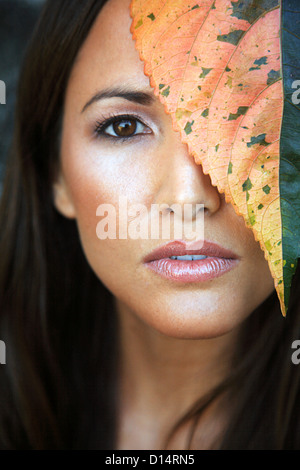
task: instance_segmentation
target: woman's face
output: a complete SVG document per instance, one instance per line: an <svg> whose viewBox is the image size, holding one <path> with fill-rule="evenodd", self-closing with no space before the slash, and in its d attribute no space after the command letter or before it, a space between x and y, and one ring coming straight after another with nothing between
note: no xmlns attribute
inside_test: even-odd
<svg viewBox="0 0 300 470"><path fill-rule="evenodd" d="M110 0L103 8L80 52L74 65L66 93L61 152L61 174L55 185L55 205L64 215L76 219L84 252L89 263L99 278L116 297L119 310L124 315L130 315L168 336L186 338L206 338L222 335L239 325L274 290L274 283L262 250L241 216L237 216L233 208L211 183L209 175L204 175L201 166L196 164L177 133L173 130L170 116L165 113L163 106L153 94L130 32L129 0ZM156 248L169 243L172 239L131 238L99 239L96 230L100 220L98 206L111 203L116 209L118 235L119 216L123 216L119 207L120 198L126 198L128 207L141 203L149 212L153 204L204 205L204 239L236 254L235 261L228 261L229 270L219 271L209 279L202 275L201 263L211 266L210 261L169 260L159 263L145 263L145 258ZM161 220L168 217L175 222L176 214L166 209L161 212ZM180 277L182 273L191 273L190 277Z"/></svg>

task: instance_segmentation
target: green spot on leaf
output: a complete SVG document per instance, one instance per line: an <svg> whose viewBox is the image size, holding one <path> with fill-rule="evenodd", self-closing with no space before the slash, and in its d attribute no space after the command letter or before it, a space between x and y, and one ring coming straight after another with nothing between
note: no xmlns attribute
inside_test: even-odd
<svg viewBox="0 0 300 470"><path fill-rule="evenodd" d="M191 117L189 116L193 113L191 111L187 110L184 108L178 108L175 113L176 119L177 120L181 120L183 116L184 117Z"/></svg>
<svg viewBox="0 0 300 470"><path fill-rule="evenodd" d="M247 181L246 179L242 186L243 190L243 191L247 191L251 190L251 189L253 186L249 177L248 176Z"/></svg>
<svg viewBox="0 0 300 470"><path fill-rule="evenodd" d="M268 74L268 75L267 85L270 85L274 83L280 79L281 74L280 70L276 71L275 70L271 70Z"/></svg>
<svg viewBox="0 0 300 470"><path fill-rule="evenodd" d="M258 210L260 210L265 206L263 204L259 204L258 206Z"/></svg>
<svg viewBox="0 0 300 470"><path fill-rule="evenodd" d="M251 141L247 143L247 147L250 147L256 144L261 144L259 145L267 146L268 144L265 140L266 134L261 134L255 137L251 137Z"/></svg>
<svg viewBox="0 0 300 470"><path fill-rule="evenodd" d="M266 242L265 240L265 246L268 251L270 251L272 249L272 245L270 241L271 240L267 240Z"/></svg>
<svg viewBox="0 0 300 470"><path fill-rule="evenodd" d="M153 22L155 19L155 17L153 13L150 14L146 16L151 19Z"/></svg>
<svg viewBox="0 0 300 470"><path fill-rule="evenodd" d="M232 169L233 165L232 162L229 162L228 169L228 174L232 174Z"/></svg>
<svg viewBox="0 0 300 470"><path fill-rule="evenodd" d="M161 92L161 96L162 95L166 97L168 97L170 93L170 87L169 85L166 89Z"/></svg>
<svg viewBox="0 0 300 470"><path fill-rule="evenodd" d="M190 121L186 123L185 128L184 126L184 130L187 135L191 133L192 131L192 127L194 123L194 119L193 121L190 122Z"/></svg>
<svg viewBox="0 0 300 470"><path fill-rule="evenodd" d="M264 194L269 194L271 189L269 186L270 185L266 185L261 189L266 193Z"/></svg>
<svg viewBox="0 0 300 470"><path fill-rule="evenodd" d="M202 116L205 118L208 117L209 113L209 108L208 108L204 110L201 115Z"/></svg>
<svg viewBox="0 0 300 470"><path fill-rule="evenodd" d="M229 121L235 120L242 115L245 115L248 109L248 107L246 106L240 106L235 114L230 113L228 120Z"/></svg>
<svg viewBox="0 0 300 470"><path fill-rule="evenodd" d="M144 24L143 23L142 17L137 23L135 27L135 29L137 29Z"/></svg>
<svg viewBox="0 0 300 470"><path fill-rule="evenodd" d="M202 67L202 72L199 76L199 78L204 78L209 74L212 69L213 68L206 68Z"/></svg>
<svg viewBox="0 0 300 470"><path fill-rule="evenodd" d="M235 45L237 45L239 42L245 31L241 30L236 30L227 34L219 35L217 36L217 40L223 42L229 43Z"/></svg>
<svg viewBox="0 0 300 470"><path fill-rule="evenodd" d="M261 58L254 61L254 65L256 65L256 67L252 67L248 70L251 71L255 70L259 70L261 69L261 65L266 65L267 63L267 57L265 56L263 57L261 57Z"/></svg>
<svg viewBox="0 0 300 470"><path fill-rule="evenodd" d="M247 21L251 24L255 23L254 22L264 11L269 10L278 6L278 0L231 0L232 10L232 16Z"/></svg>

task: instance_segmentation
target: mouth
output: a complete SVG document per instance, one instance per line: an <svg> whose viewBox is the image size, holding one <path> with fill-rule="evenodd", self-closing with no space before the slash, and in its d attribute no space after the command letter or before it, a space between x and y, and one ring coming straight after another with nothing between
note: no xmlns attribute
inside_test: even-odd
<svg viewBox="0 0 300 470"><path fill-rule="evenodd" d="M204 282L221 276L236 267L239 262L239 257L233 252L214 243L206 241L201 241L201 248L199 248L199 242L190 243L182 241L175 241L157 248L145 257L143 261L147 268L164 278L174 281L187 283L192 282Z"/></svg>

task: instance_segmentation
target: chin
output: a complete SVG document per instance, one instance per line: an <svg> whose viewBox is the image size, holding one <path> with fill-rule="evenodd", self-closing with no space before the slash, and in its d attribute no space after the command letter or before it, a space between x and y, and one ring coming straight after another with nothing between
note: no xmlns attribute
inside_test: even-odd
<svg viewBox="0 0 300 470"><path fill-rule="evenodd" d="M224 309L224 306L216 305L209 308L204 308L199 301L199 308L190 308L189 305L184 305L180 310L180 304L175 307L168 306L167 308L160 307L160 308L140 310L135 313L147 326L159 333L170 338L185 339L207 339L219 337L228 333L239 326L248 315L245 315L245 308L234 310Z"/></svg>

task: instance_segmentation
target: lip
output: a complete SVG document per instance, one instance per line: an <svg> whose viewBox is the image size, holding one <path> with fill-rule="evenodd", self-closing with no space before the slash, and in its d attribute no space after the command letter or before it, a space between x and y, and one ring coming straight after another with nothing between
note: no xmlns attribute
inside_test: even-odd
<svg viewBox="0 0 300 470"><path fill-rule="evenodd" d="M239 257L233 252L215 243L204 240L205 241L191 243L182 241L176 241L166 244L155 249L144 258L145 266L164 278L179 282L204 282L221 276L235 267L239 262ZM201 260L171 260L170 256L183 256L186 255L206 255L208 258Z"/></svg>

